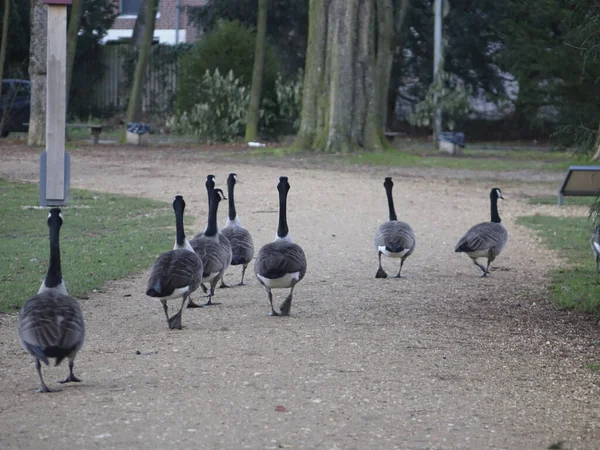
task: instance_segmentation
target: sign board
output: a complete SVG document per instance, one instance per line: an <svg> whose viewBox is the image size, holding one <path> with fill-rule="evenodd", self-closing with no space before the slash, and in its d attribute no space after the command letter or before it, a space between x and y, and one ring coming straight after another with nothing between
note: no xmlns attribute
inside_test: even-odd
<svg viewBox="0 0 600 450"><path fill-rule="evenodd" d="M600 196L600 166L570 166L558 193L558 205L563 205L563 196Z"/></svg>

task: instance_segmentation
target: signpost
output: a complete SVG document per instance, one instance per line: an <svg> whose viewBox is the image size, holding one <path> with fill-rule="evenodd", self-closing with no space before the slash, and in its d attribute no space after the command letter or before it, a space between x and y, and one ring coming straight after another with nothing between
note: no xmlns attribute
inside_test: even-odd
<svg viewBox="0 0 600 450"><path fill-rule="evenodd" d="M61 206L67 204L69 196L70 160L69 155L65 150L66 93L67 31L67 5L71 4L73 0L42 0L43 3L48 5L47 54L46 116L46 149L40 159L40 206Z"/></svg>

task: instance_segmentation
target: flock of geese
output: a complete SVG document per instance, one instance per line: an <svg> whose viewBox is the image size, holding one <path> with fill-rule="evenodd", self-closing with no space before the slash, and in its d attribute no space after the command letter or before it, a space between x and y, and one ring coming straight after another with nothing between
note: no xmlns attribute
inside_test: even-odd
<svg viewBox="0 0 600 450"><path fill-rule="evenodd" d="M176 238L174 248L158 256L150 271L146 292L147 296L160 299L169 329L182 329L181 316L187 300L187 309L218 304L212 301L217 285L228 287L222 278L230 265L242 267L240 286L244 284L245 272L254 255L254 246L251 234L242 225L237 215L234 198L234 189L238 176L232 172L227 179L228 198L215 186L214 175L208 175L205 182L209 204L207 225L204 231L188 240L185 234L183 217L186 204L182 196L176 196L173 202L176 227ZM18 321L18 333L20 344L33 358L40 381L38 392L51 392L42 377L41 362L47 365L53 357L58 365L67 357L69 362L69 375L62 383L82 381L73 374L74 359L84 343L85 333L84 319L78 302L68 294L61 272L59 233L64 220L59 208L51 208L47 221L49 229L50 257L47 274L37 294L28 300L21 310ZM307 261L303 249L291 240L287 222L287 199L290 185L287 177L281 176L277 187L279 198L279 220L275 240L261 247L254 262L255 279L266 289L272 316L288 316L291 310L294 288L306 275ZM455 251L466 253L483 272L483 278L489 274L489 266L501 252L509 237L498 214L497 200L503 198L500 189L494 188L490 192L491 210L491 221L478 224L469 229L456 246ZM396 277L400 279L403 263L415 250L415 234L408 223L399 221L395 211L392 192L394 182L389 176L383 181L388 201L389 220L379 226L374 240L379 262L376 278L387 278L381 264L381 256L400 259L400 267ZM227 198L229 208L227 221L223 230L219 230L217 219L219 203ZM291 289L277 311L273 305L272 289ZM180 300L182 304L177 313L169 317L168 300ZM205 294L207 303L198 304L190 298L200 287ZM487 258L486 267L476 261L480 258Z"/></svg>

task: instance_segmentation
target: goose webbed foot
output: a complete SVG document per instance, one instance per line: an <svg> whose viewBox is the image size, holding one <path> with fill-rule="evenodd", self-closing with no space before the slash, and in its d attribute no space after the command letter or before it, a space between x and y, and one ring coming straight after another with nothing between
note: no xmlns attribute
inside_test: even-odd
<svg viewBox="0 0 600 450"><path fill-rule="evenodd" d="M388 276L386 272L384 271L382 267L379 267L379 268L376 274L375 278L387 278Z"/></svg>
<svg viewBox="0 0 600 450"><path fill-rule="evenodd" d="M199 304L193 302L191 298L189 298L187 306L187 308L201 308L204 306Z"/></svg>
<svg viewBox="0 0 600 450"><path fill-rule="evenodd" d="M273 306L273 301L271 289L267 288L266 289L271 308L271 313L268 315L273 316L279 316L280 314L276 312Z"/></svg>
<svg viewBox="0 0 600 450"><path fill-rule="evenodd" d="M181 318L182 316L182 312L181 310L168 319L168 323L169 329L182 329L182 322Z"/></svg>
<svg viewBox="0 0 600 450"><path fill-rule="evenodd" d="M404 278L399 272L394 278L401 279L399 278Z"/></svg>
<svg viewBox="0 0 600 450"><path fill-rule="evenodd" d="M221 305L221 303L219 302L212 302L212 296L204 296L209 298L208 301L204 304L201 306L206 306Z"/></svg>
<svg viewBox="0 0 600 450"><path fill-rule="evenodd" d="M483 265L479 263L474 259L473 258L473 263L481 269L483 273L482 277L486 277L489 273L489 263L487 268L483 266Z"/></svg>
<svg viewBox="0 0 600 450"><path fill-rule="evenodd" d="M82 380L78 378L74 375L73 370L74 365L73 361L69 361L69 376L65 379L58 382L62 384L70 382L81 382Z"/></svg>

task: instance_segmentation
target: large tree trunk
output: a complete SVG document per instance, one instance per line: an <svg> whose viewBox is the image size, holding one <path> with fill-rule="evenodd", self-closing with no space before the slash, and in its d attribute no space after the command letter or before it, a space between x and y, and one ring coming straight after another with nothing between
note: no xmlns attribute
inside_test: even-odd
<svg viewBox="0 0 600 450"><path fill-rule="evenodd" d="M142 91L146 70L148 65L155 26L158 4L158 0L146 0L145 4L146 8L146 23L144 29L142 44L139 51L131 92L130 94L126 118L127 123L140 121L141 117Z"/></svg>
<svg viewBox="0 0 600 450"><path fill-rule="evenodd" d="M309 38L306 61L303 106L300 129L294 147L302 149L312 149L330 152L345 152L358 149L381 150L388 146L384 131L387 106L387 93L393 58L394 34L394 13L392 0L311 0L309 14Z"/></svg>
<svg viewBox="0 0 600 450"><path fill-rule="evenodd" d="M147 6L143 0L140 3L138 14L135 21L134 28L131 41L134 46L138 48L142 46L144 35L145 28L146 24L147 10Z"/></svg>
<svg viewBox="0 0 600 450"><path fill-rule="evenodd" d="M264 65L265 45L267 26L267 0L258 0L258 19L254 61L250 99L250 103L248 109L245 136L246 142L252 141L257 138L257 134L259 118L259 112Z"/></svg>
<svg viewBox="0 0 600 450"><path fill-rule="evenodd" d="M4 79L3 78L3 71L6 58L6 54L8 31L9 24L10 6L11 0L4 0L3 24L2 33L0 48L0 80Z"/></svg>
<svg viewBox="0 0 600 450"><path fill-rule="evenodd" d="M83 9L83 0L72 0L72 5L71 9L69 25L67 33L67 49L66 86L67 106L68 108L71 83L72 79L73 67L76 51L78 38L78 34L80 29Z"/></svg>
<svg viewBox="0 0 600 450"><path fill-rule="evenodd" d="M28 145L33 146L45 146L46 104L47 44L47 30L48 8L41 0L31 0L31 29L29 74L31 85L30 116L29 121Z"/></svg>

